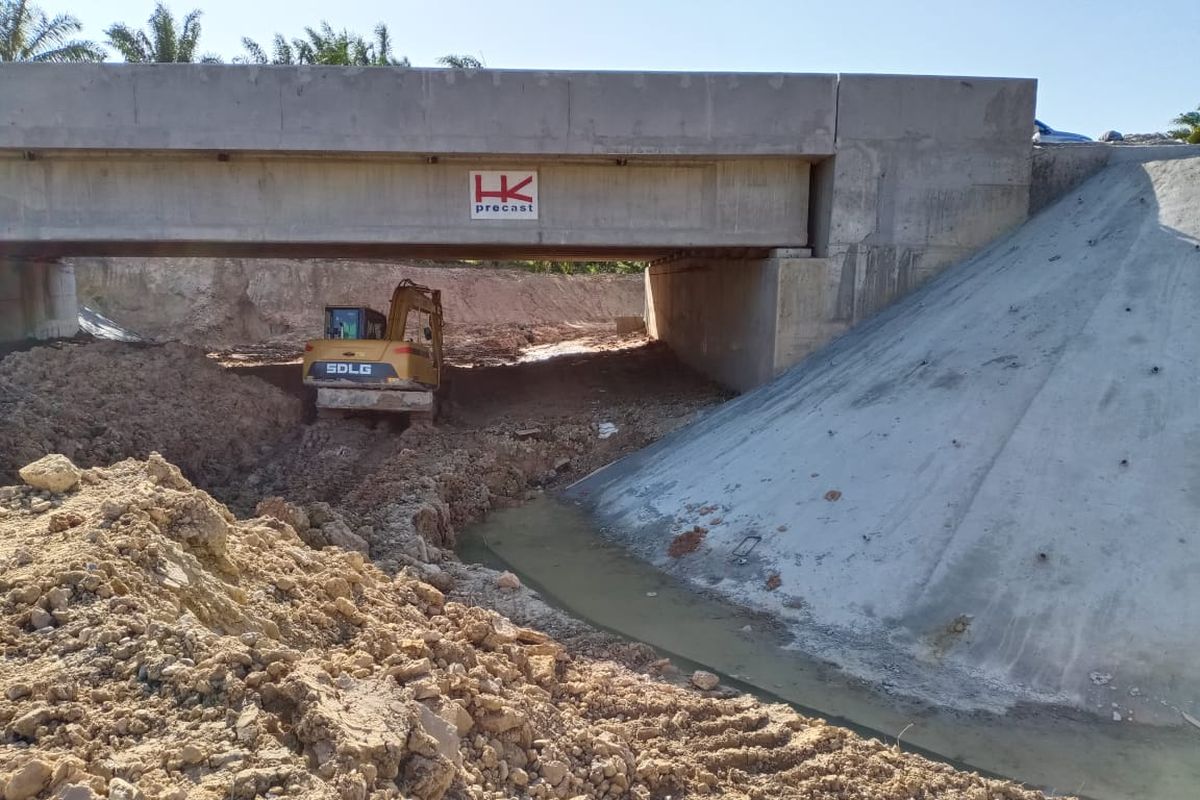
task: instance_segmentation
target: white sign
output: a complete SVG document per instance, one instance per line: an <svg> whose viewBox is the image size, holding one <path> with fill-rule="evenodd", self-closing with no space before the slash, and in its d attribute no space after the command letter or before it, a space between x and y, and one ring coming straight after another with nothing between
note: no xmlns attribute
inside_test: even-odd
<svg viewBox="0 0 1200 800"><path fill-rule="evenodd" d="M470 171L469 176L471 219L511 219L538 220L538 187L536 171Z"/></svg>

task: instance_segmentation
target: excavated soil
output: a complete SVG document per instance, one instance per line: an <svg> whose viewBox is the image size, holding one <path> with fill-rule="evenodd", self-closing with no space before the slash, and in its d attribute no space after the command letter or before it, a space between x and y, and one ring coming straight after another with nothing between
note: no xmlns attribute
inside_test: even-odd
<svg viewBox="0 0 1200 800"><path fill-rule="evenodd" d="M79 473L60 459L27 477L62 494L25 487L0 488L0 632L7 669L0 673L0 779L6 800L38 796L134 798L463 798L688 797L708 795L736 798L1039 798L1040 793L952 769L776 706L716 691L701 692L631 672L615 663L578 656L541 633L518 627L494 612L453 601L411 569L388 576L357 553L338 548L314 550L275 515L240 521L157 454Z"/></svg>
<svg viewBox="0 0 1200 800"><path fill-rule="evenodd" d="M86 468L157 451L180 466L185 475L246 514L276 494L301 504L324 502L369 543L371 556L387 561L402 553L426 562L446 559L457 529L493 508L523 501L531 491L565 482L645 445L727 396L724 392L679 365L664 348L650 345L624 351L598 351L509 366L450 370L452 392L446 420L437 426L406 429L401 418L362 416L301 422L314 412L295 363L226 370L200 351L176 344L145 345L99 342L36 348L0 359L0 480L15 481L17 468L49 452L61 452Z"/></svg>
<svg viewBox="0 0 1200 800"><path fill-rule="evenodd" d="M319 419L309 426L299 426L263 460L259 468L233 482L211 486L216 493L239 511L250 512L264 497L279 496L292 501L328 503L369 546L370 556L388 569L415 559L425 564L450 561L457 531L492 509L522 502L536 492L568 482L657 439L728 395L679 365L663 346L645 346L621 352L594 352L511 366L455 370L450 374L451 396L447 418L435 428L417 426L403 430L390 419L363 417Z"/></svg>
<svg viewBox="0 0 1200 800"><path fill-rule="evenodd" d="M18 468L50 452L61 452L86 467L158 451L179 465L189 477L211 484L232 480L259 460L265 450L300 423L301 401L259 380L238 378L191 348L176 344L141 346L112 342L68 343L11 354L0 360L0 481L13 482Z"/></svg>

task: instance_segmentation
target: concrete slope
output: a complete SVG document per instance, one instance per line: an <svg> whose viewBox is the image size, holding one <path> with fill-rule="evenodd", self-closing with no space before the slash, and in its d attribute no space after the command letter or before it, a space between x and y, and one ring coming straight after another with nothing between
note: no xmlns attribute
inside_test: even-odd
<svg viewBox="0 0 1200 800"><path fill-rule="evenodd" d="M1115 688L1142 720L1178 721L1200 694L1200 365L1200 158L1111 166L1019 229L779 377L640 453L596 473L571 490L595 508L607 531L662 567L788 622L798 645L898 691L966 707L996 707L1027 699L1108 711ZM673 536L697 525L708 530L699 551L676 559L666 553Z"/></svg>

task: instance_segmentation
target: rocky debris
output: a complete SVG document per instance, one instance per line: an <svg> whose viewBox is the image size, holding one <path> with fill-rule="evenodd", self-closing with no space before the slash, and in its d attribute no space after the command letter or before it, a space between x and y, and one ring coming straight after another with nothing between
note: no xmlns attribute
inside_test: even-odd
<svg viewBox="0 0 1200 800"><path fill-rule="evenodd" d="M609 360L604 355L580 356L579 360L453 372L451 418L432 429L415 427L381 434L378 421L366 419L321 420L302 427L258 469L212 490L241 513L269 514L291 524L306 541L318 548L334 544L368 553L386 569L445 563L451 559L457 531L495 508L524 502L536 489L561 483L661 437L725 394L718 388L681 369L668 352L652 347ZM606 419L619 426L620 434L601 441L595 435L597 423ZM291 499L296 508L282 509L271 496ZM647 399L646 380L654 382L653 403ZM326 527L336 516L346 524ZM297 510L309 518L296 519Z"/></svg>
<svg viewBox="0 0 1200 800"><path fill-rule="evenodd" d="M52 774L50 766L43 760L34 758L27 761L10 776L4 785L4 800L24 800L35 797L48 785Z"/></svg>
<svg viewBox="0 0 1200 800"><path fill-rule="evenodd" d="M311 504L306 508L290 503L279 497L273 495L258 503L254 511L261 516L271 516L291 526L304 542L317 549L332 546L369 555L370 551L368 540L363 534L371 535L371 529L364 526L360 534L352 531L344 518L327 503L321 502Z"/></svg>
<svg viewBox="0 0 1200 800"><path fill-rule="evenodd" d="M511 572L506 571L499 574L496 579L496 584L498 588L505 590L515 590L520 588L522 584L518 576Z"/></svg>
<svg viewBox="0 0 1200 800"><path fill-rule="evenodd" d="M0 519L0 622L7 669L0 672L0 779L5 797L224 798L275 796L363 800L469 798L473 800L730 795L753 797L986 797L1031 800L1040 794L950 768L751 698L706 696L570 652L543 633L516 625L495 612L454 601L408 568L389 577L352 550L310 548L296 533L297 515L285 503L256 518L240 522L160 457L96 468L61 507L81 522L51 533L42 518L19 512ZM31 625L35 609L54 618L51 626Z"/></svg>
<svg viewBox="0 0 1200 800"><path fill-rule="evenodd" d="M1126 144L1154 145L1167 144L1184 144L1179 140L1171 137L1164 133L1158 132L1154 133L1132 134L1124 134L1119 143Z"/></svg>
<svg viewBox="0 0 1200 800"><path fill-rule="evenodd" d="M28 485L34 488L58 494L65 493L79 484L82 472L65 455L55 453L43 457L19 469L19 477Z"/></svg>
<svg viewBox="0 0 1200 800"><path fill-rule="evenodd" d="M716 688L719 684L720 680L718 676L710 672L702 670L697 670L690 676L690 681L696 687L704 691L710 691Z"/></svg>
<svg viewBox="0 0 1200 800"><path fill-rule="evenodd" d="M192 478L213 485L244 477L249 467L261 457L261 449L275 443L300 421L300 402L257 378L233 376L196 350L179 345L151 346L96 341L88 344L36 348L7 355L0 364L0 484L14 481L18 468L50 452L60 454L84 468L133 456L144 457L154 450L162 453ZM57 487L68 473L54 472Z"/></svg>

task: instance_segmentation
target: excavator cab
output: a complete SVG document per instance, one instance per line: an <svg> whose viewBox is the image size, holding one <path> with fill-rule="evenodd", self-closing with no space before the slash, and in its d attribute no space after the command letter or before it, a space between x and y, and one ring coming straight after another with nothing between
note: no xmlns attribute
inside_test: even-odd
<svg viewBox="0 0 1200 800"><path fill-rule="evenodd" d="M384 339L387 327L387 318L383 313L365 307L326 306L325 311L324 339Z"/></svg>
<svg viewBox="0 0 1200 800"><path fill-rule="evenodd" d="M304 384L317 389L317 409L394 412L433 416L436 410L436 399L442 386L442 316L441 293L405 279L394 290L387 316L368 307L330 306L325 307L323 338L306 342L302 371Z"/></svg>

